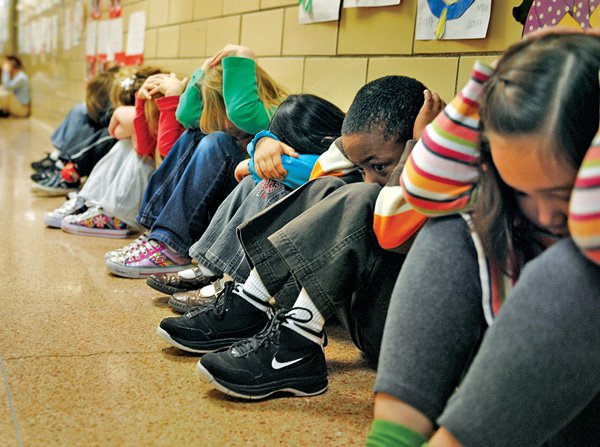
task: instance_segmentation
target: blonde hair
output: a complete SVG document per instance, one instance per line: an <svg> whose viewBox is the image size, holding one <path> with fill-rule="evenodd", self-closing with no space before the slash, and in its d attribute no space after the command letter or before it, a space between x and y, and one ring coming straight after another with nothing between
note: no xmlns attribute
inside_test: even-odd
<svg viewBox="0 0 600 447"><path fill-rule="evenodd" d="M200 120L200 128L204 133L208 133L218 131L225 131L231 127L228 123L229 121L223 97L223 71L222 64L209 68L200 81L203 103L203 108ZM289 94L287 90L267 74L266 71L256 64L256 79L257 83L258 97L265 107L270 116L277 107Z"/></svg>

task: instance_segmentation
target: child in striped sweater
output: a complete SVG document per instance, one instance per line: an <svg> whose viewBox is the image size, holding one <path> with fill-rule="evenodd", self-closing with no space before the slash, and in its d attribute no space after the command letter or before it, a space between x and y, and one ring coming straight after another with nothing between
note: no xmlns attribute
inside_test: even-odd
<svg viewBox="0 0 600 447"><path fill-rule="evenodd" d="M428 441L430 446L487 446L596 445L600 436L600 275L599 260L600 214L600 178L598 174L598 138L592 140L598 128L599 100L600 38L581 34L545 35L513 46L500 60L496 69L476 63L470 82L426 130L411 155L402 176L404 198L418 210L433 218L418 235L395 286L386 323L376 384L375 419L367 446L419 446Z"/></svg>

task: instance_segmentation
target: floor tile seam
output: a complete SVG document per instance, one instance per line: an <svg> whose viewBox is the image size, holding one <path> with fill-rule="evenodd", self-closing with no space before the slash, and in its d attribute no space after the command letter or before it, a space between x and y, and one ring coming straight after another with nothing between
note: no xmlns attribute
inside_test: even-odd
<svg viewBox="0 0 600 447"><path fill-rule="evenodd" d="M2 375L5 391L13 423L13 426L17 440L18 446L22 447L23 443L20 428L19 426L15 409L13 402L7 375L2 355L0 352L0 368Z"/></svg>
<svg viewBox="0 0 600 447"><path fill-rule="evenodd" d="M104 351L86 354L77 354L55 355L30 355L22 356L6 357L6 361L22 360L41 359L50 359L73 358L86 358L105 355L126 355L149 354L158 354L164 352L161 350L153 350L149 351Z"/></svg>

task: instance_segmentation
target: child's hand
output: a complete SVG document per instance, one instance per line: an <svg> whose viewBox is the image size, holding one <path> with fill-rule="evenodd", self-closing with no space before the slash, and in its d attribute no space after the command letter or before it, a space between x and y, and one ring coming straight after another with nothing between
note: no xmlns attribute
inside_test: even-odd
<svg viewBox="0 0 600 447"><path fill-rule="evenodd" d="M161 73L150 76L146 79L144 83L137 93L138 97L144 100L152 100L153 95L160 91L160 86L162 79L169 76Z"/></svg>
<svg viewBox="0 0 600 447"><path fill-rule="evenodd" d="M169 75L161 78L159 84L159 91L165 96L180 96L183 92L188 82L188 78L186 77L181 80L178 79L174 72L169 74Z"/></svg>
<svg viewBox="0 0 600 447"><path fill-rule="evenodd" d="M114 111L109 124L108 131L110 135L119 140L132 137L135 132L133 123L135 115L135 106L121 106Z"/></svg>
<svg viewBox="0 0 600 447"><path fill-rule="evenodd" d="M249 168L249 160L242 160L236 167L234 173L235 178L238 183L242 181L243 178L251 174Z"/></svg>
<svg viewBox="0 0 600 447"><path fill-rule="evenodd" d="M432 92L428 90L424 90L424 102L415 120L413 127L413 139L418 140L421 136L424 129L444 108L446 104L439 96L436 92Z"/></svg>
<svg viewBox="0 0 600 447"><path fill-rule="evenodd" d="M274 179L283 180L288 173L283 167L281 156L287 155L298 159L298 154L293 148L282 142L273 139L269 137L264 137L259 140L255 147L254 158L255 169L258 176L264 179Z"/></svg>
<svg viewBox="0 0 600 447"><path fill-rule="evenodd" d="M250 48L239 45L229 44L222 49L213 56L206 61L205 64L209 63L208 64L205 70L216 65L220 64L223 58L230 56L245 57L245 58L254 59L255 55L253 51Z"/></svg>

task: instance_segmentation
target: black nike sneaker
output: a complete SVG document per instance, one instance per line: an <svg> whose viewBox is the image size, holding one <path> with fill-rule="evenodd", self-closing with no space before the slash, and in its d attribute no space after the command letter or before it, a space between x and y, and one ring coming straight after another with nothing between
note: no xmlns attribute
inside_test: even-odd
<svg viewBox="0 0 600 447"><path fill-rule="evenodd" d="M328 386L327 369L323 348L323 334L308 333L304 328L299 329L307 333L308 338L285 326L304 321L295 316L299 310L311 313L305 308L294 308L287 312L281 311L274 316L270 324L264 331L250 339L239 342L231 346L227 351L205 355L198 363L196 371L200 378L221 392L240 398L249 399L262 399L279 392L290 393L295 396L311 396L320 394L326 391Z"/></svg>
<svg viewBox="0 0 600 447"><path fill-rule="evenodd" d="M254 306L240 296L233 280L225 284L223 291L214 303L195 308L180 317L164 318L157 329L157 334L171 345L188 352L203 353L213 352L230 346L236 342L246 339L260 332L267 324L270 318L268 314ZM255 299L264 307L265 302ZM254 298L245 293L250 299Z"/></svg>

